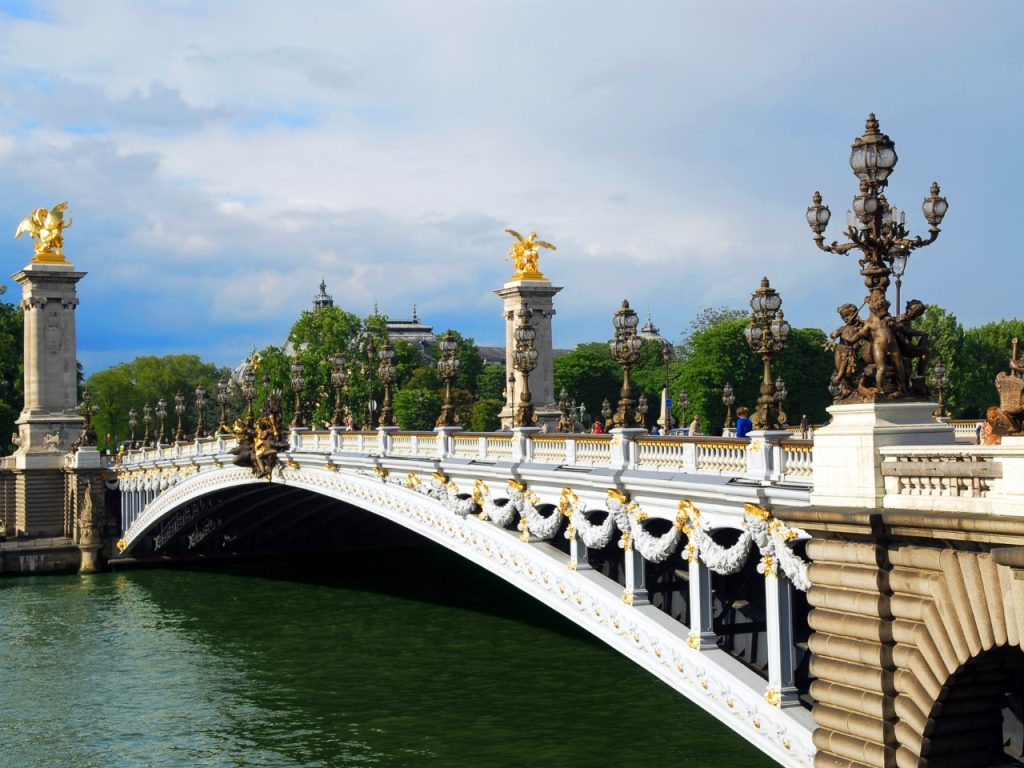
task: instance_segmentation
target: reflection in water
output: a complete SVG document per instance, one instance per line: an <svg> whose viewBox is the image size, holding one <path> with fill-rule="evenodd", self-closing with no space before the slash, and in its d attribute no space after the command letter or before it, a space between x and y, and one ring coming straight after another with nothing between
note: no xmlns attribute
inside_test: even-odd
<svg viewBox="0 0 1024 768"><path fill-rule="evenodd" d="M6 766L275 766L580 766L609 765L764 766L772 763L745 742L629 661L493 577L441 550L404 549L340 554L318 560L261 562L201 571L149 570L80 577L35 577L0 580L0 718L6 730L0 763Z"/></svg>

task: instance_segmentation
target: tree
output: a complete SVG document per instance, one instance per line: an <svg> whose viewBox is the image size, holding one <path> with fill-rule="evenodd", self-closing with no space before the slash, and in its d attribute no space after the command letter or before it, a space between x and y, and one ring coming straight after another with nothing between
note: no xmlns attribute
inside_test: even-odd
<svg viewBox="0 0 1024 768"><path fill-rule="evenodd" d="M599 416L603 399L608 398L614 410L621 386L622 378L621 368L612 360L607 342L592 342L578 345L574 350L554 360L554 388L556 395L564 387L576 402L584 405L594 419Z"/></svg>
<svg viewBox="0 0 1024 768"><path fill-rule="evenodd" d="M475 432L490 432L498 429L500 425L500 412L505 404L505 400L494 398L482 398L473 403L469 422L471 430Z"/></svg>
<svg viewBox="0 0 1024 768"><path fill-rule="evenodd" d="M946 403L948 408L961 411L963 407L963 379L961 373L964 363L963 357L964 349L964 329L954 314L936 305L928 305L923 315L914 322L915 328L927 332L931 350L930 364L926 375L930 386L931 369L937 361L941 360L946 367L951 384L946 394Z"/></svg>
<svg viewBox="0 0 1024 768"><path fill-rule="evenodd" d="M481 399L497 400L501 402L505 401L505 392L507 385L507 370L503 364L485 365L477 379L477 396Z"/></svg>
<svg viewBox="0 0 1024 768"><path fill-rule="evenodd" d="M689 402L687 419L699 414L707 432L711 434L721 429L725 418L725 408L721 400L723 386L727 382L733 385L737 406L744 405L753 410L756 405L763 373L762 361L750 351L743 334L748 321L739 317L699 331L690 338L690 350L675 381L687 390ZM830 400L827 387L833 366L833 356L822 348L826 336L820 329L793 328L786 347L773 363L773 376L783 376L789 394L783 405L790 423L797 423L804 412L812 422L824 422Z"/></svg>
<svg viewBox="0 0 1024 768"><path fill-rule="evenodd" d="M987 407L998 403L998 396L994 383L997 372L1009 370L1008 362L1011 351L1011 342L1014 337L1024 339L1024 321L1017 319L1008 320L1004 319L968 329L964 333L962 363L955 377L954 392L961 410L958 416L968 418L982 417Z"/></svg>
<svg viewBox="0 0 1024 768"><path fill-rule="evenodd" d="M229 375L229 370L201 360L197 355L181 354L164 356L141 356L128 363L121 363L93 374L86 380L85 387L92 394L92 401L99 409L92 419L101 448L114 448L118 441L128 439L130 434L128 419L129 410L135 408L138 418L137 438L142 439L142 406L148 402L155 411L157 402L162 398L166 399L168 412L165 427L165 438L172 439L175 431L177 418L174 412L174 397L179 391L185 396L187 410L182 422L190 438L195 432L196 416L194 404L196 386L205 386L212 403L217 392L217 381ZM216 408L212 407L208 412L208 430L216 425ZM151 430L158 429L155 414ZM105 440L109 433L111 441Z"/></svg>
<svg viewBox="0 0 1024 768"><path fill-rule="evenodd" d="M747 319L749 312L744 309L736 309L723 306L717 307L702 307L695 318L691 320L687 329L682 335L682 341L679 351L680 357L685 358L692 352L691 339L697 334L727 322L739 319Z"/></svg>
<svg viewBox="0 0 1024 768"><path fill-rule="evenodd" d="M393 404L394 413L397 424L403 429L421 431L433 429L441 409L441 400L436 391L419 389L405 388L394 397Z"/></svg>
<svg viewBox="0 0 1024 768"><path fill-rule="evenodd" d="M23 313L18 306L0 301L0 455L9 452L13 447L8 438L16 429L16 420L23 406ZM0 285L0 296L5 292L6 286Z"/></svg>

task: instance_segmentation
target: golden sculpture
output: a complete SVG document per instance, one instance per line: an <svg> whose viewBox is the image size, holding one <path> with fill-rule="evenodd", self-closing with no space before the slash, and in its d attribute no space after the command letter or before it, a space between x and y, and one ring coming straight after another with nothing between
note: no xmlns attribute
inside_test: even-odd
<svg viewBox="0 0 1024 768"><path fill-rule="evenodd" d="M504 231L516 239L508 255L512 260L516 271L511 279L546 280L545 276L538 269L539 248L546 248L552 250L557 250L556 246L546 241L537 240L537 232L530 232L528 237L524 237L513 229L508 229Z"/></svg>
<svg viewBox="0 0 1024 768"><path fill-rule="evenodd" d="M72 219L66 201L48 210L44 208L37 208L18 225L15 235L15 239L26 233L36 241L33 262L68 264L62 251L63 243L63 231L72 225Z"/></svg>

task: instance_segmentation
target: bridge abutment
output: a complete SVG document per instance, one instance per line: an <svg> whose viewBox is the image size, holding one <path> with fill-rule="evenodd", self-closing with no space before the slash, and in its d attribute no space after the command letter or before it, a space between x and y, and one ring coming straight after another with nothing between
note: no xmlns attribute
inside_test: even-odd
<svg viewBox="0 0 1024 768"><path fill-rule="evenodd" d="M810 638L813 709L817 767L876 768L947 765L978 768L1004 760L1003 742L1021 744L1020 702L1024 689L1024 626L1023 549L999 550L1000 544L1024 544L1019 525L1007 517L897 511L786 510L784 519L814 534L806 549L810 560Z"/></svg>

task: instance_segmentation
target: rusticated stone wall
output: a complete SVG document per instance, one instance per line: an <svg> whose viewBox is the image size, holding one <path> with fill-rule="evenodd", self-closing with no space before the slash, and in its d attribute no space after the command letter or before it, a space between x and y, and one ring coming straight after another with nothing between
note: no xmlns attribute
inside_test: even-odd
<svg viewBox="0 0 1024 768"><path fill-rule="evenodd" d="M989 766L1004 761L1003 741L1019 748L1020 724L1003 729L1003 708L1019 707L1024 685L1024 520L984 515L957 516L940 513L804 510L779 516L813 534L806 551L811 560L809 593L812 661L816 756L818 768Z"/></svg>

